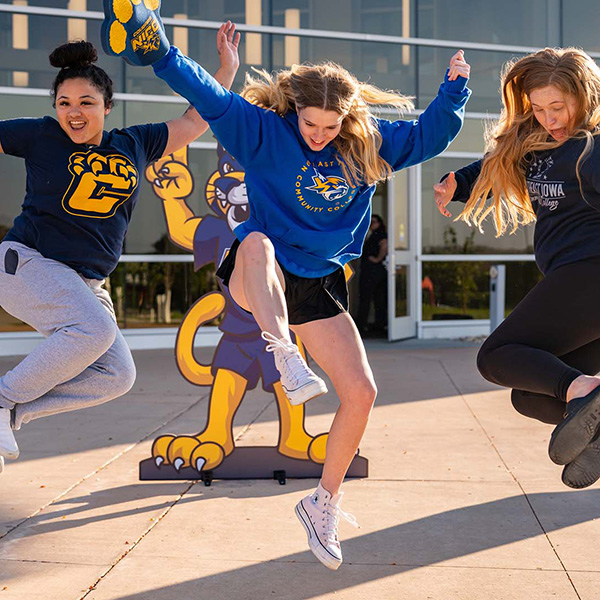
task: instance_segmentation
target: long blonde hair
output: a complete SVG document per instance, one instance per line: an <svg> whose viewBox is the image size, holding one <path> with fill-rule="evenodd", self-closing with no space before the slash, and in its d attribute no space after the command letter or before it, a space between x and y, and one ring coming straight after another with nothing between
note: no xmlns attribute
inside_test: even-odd
<svg viewBox="0 0 600 600"><path fill-rule="evenodd" d="M579 167L593 147L593 136L600 122L600 69L586 53L576 48L553 49L547 48L506 64L503 70L501 91L503 106L498 123L488 128L486 136L486 153L480 174L463 211L458 218L481 228L483 221L491 212L498 237L509 229L511 234L521 225L525 225L535 220L535 214L527 191L525 173L527 157L530 153L558 147L562 142L550 140L548 134L535 118L530 101L530 95L532 91L551 85L557 87L563 94L575 97L577 108L572 118L576 128L570 133L571 137L586 139L586 144L576 164L576 171L580 184Z"/></svg>
<svg viewBox="0 0 600 600"><path fill-rule="evenodd" d="M345 177L354 185L363 182L370 185L389 177L392 172L390 165L378 153L382 141L380 133L374 123L370 105L393 105L401 111L412 110L414 106L410 98L396 93L384 91L374 86L360 82L344 68L331 61L315 65L294 65L290 69L278 72L274 78L264 70L255 70L259 77L246 76L246 82L241 94L250 102L283 115L292 110L313 107L336 112L344 117L339 134L332 142L337 150Z"/></svg>

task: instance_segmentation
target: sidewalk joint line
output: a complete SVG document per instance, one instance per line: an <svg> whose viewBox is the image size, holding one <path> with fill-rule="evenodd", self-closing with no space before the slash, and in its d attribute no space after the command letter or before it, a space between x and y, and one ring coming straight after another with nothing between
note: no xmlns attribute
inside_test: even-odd
<svg viewBox="0 0 600 600"><path fill-rule="evenodd" d="M469 404L444 364L442 359L439 360L440 365L454 388L484 434L508 473L512 478L520 490L532 513L553 552L562 568L578 599L582 599L565 565L557 551L535 510L527 493L520 482L507 464L493 440Z"/></svg>
<svg viewBox="0 0 600 600"><path fill-rule="evenodd" d="M263 407L249 423L243 427L239 433L234 438L237 443L242 437L250 428L264 413L275 400L276 399L270 398Z"/></svg>
<svg viewBox="0 0 600 600"><path fill-rule="evenodd" d="M84 600L89 594L97 589L97 585L127 556L138 546L141 542L162 520L172 509L187 493L191 488L197 484L197 481L192 481L185 490L181 492L175 500L163 511L161 515L154 520L152 524L142 534L117 560L113 562L109 568L97 578L97 579L79 599L80 600Z"/></svg>
<svg viewBox="0 0 600 600"><path fill-rule="evenodd" d="M139 440L132 443L93 471L89 473L68 487L62 492L9 529L0 535L1 540L31 519L35 517L50 506L63 498L80 485L107 467L153 435L158 431L191 410L208 397L208 394L204 394L197 400L155 428Z"/></svg>

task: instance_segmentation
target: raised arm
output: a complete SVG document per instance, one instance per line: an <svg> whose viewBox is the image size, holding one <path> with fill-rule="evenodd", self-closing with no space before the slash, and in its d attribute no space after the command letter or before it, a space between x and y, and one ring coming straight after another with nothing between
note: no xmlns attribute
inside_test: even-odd
<svg viewBox="0 0 600 600"><path fill-rule="evenodd" d="M235 32L235 25L228 21L220 27L217 36L217 49L220 59L220 67L214 78L223 86L228 89L231 87L236 73L239 67L239 61L238 48L241 34ZM167 122L169 138L163 156L167 156L187 145L196 139L208 129L208 125L191 105L181 117Z"/></svg>
<svg viewBox="0 0 600 600"><path fill-rule="evenodd" d="M380 154L393 168L397 170L423 162L443 152L459 132L462 127L464 116L464 108L471 92L466 86L470 72L470 66L465 62L463 51L459 50L451 59L448 71L436 97L417 120L411 121L400 120L393 122L378 119L378 124L382 139Z"/></svg>
<svg viewBox="0 0 600 600"><path fill-rule="evenodd" d="M168 234L171 241L185 250L192 251L195 231L202 219L201 215L197 217L187 204L187 199L192 193L194 185L193 177L189 169L188 158L188 147L184 147L150 164L147 168L145 174L146 178L150 183L155 194L163 200L163 208L167 225Z"/></svg>
<svg viewBox="0 0 600 600"><path fill-rule="evenodd" d="M448 218L452 216L446 207L451 201L457 201L465 203L469 198L473 187L481 171L482 159L481 159L466 166L455 172L450 172L443 177L439 184L434 184L434 196L436 204L440 213Z"/></svg>

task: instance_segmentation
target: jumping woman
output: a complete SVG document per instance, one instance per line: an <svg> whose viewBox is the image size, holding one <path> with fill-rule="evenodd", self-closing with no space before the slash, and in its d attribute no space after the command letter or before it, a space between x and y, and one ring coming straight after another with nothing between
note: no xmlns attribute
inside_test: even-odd
<svg viewBox="0 0 600 600"><path fill-rule="evenodd" d="M337 533L338 517L352 518L340 509L340 487L364 433L376 395L376 386L361 338L349 314L344 264L359 256L371 219L371 199L376 185L400 169L423 162L445 150L462 126L464 106L470 93L465 87L470 70L461 50L452 57L446 78L436 97L417 121L389 121L373 117L371 105L391 105L406 110L413 106L407 97L362 83L341 66L331 63L295 66L272 77L264 71L256 78L249 77L240 96L227 90L196 63L171 46L163 35L164 55L152 64L156 75L190 102L209 124L217 139L243 165L251 214L235 231L237 240L217 273L228 287L235 301L254 316L273 355L285 390L292 404L299 404L327 391L324 381L309 369L290 337L290 328L302 339L308 351L328 375L341 401L329 434L322 477L316 491L299 502L295 512L308 533L310 549L328 568L337 569L343 560ZM148 10L139 4L133 10L143 14ZM136 28L130 27L127 34L133 37ZM145 61L140 51L140 65Z"/></svg>
<svg viewBox="0 0 600 600"><path fill-rule="evenodd" d="M22 211L0 245L0 306L10 314L33 327L46 338L13 369L0 377L0 471L6 458L16 459L20 453L13 432L34 419L103 403L127 393L135 380L135 366L129 349L118 327L110 295L103 287L104 280L116 267L139 191L139 180L147 164L190 143L209 127L191 107L180 118L167 122L104 131L104 122L112 108L113 84L106 72L94 64L98 54L91 43L80 41L60 46L50 54L50 64L60 69L51 88L57 117L0 120L0 153L24 158L27 172L26 194ZM239 65L237 50L239 38L230 22L220 28L216 41L222 64L216 76L226 86L230 86Z"/></svg>
<svg viewBox="0 0 600 600"><path fill-rule="evenodd" d="M441 214L451 216L446 206L452 199L467 203L459 218L480 227L487 215L492 215L498 235L535 221L534 250L537 263L544 277L486 340L476 360L481 374L490 381L512 389L512 404L521 414L556 426L550 439L549 456L556 464L565 465L561 480L573 489L589 486L600 477L600 378L595 375L600 371L600 173L600 69L590 57L579 49L543 49L506 65L502 80L503 108L499 122L491 132L486 157L452 174L435 186L435 198Z"/></svg>

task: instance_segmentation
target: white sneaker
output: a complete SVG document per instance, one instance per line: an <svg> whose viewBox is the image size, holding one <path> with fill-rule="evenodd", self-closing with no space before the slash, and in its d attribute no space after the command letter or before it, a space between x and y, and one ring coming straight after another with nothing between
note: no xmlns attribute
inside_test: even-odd
<svg viewBox="0 0 600 600"><path fill-rule="evenodd" d="M353 515L344 512L339 506L343 495L339 493L332 497L319 483L316 491L302 500L296 505L295 510L297 516L307 532L309 546L314 555L328 568L335 570L342 564L342 555L341 548L338 538L338 528L339 518L342 517L355 527L359 527Z"/></svg>
<svg viewBox="0 0 600 600"><path fill-rule="evenodd" d="M309 368L296 345L285 339L279 339L267 332L262 332L261 337L268 342L266 350L273 353L276 367L280 374L282 386L289 400L292 405L299 405L313 398L327 393L327 387L324 381Z"/></svg>
<svg viewBox="0 0 600 600"><path fill-rule="evenodd" d="M11 410L4 408L0 408L0 455L6 458L13 459L17 459L19 455L19 449L12 430L11 423Z"/></svg>

